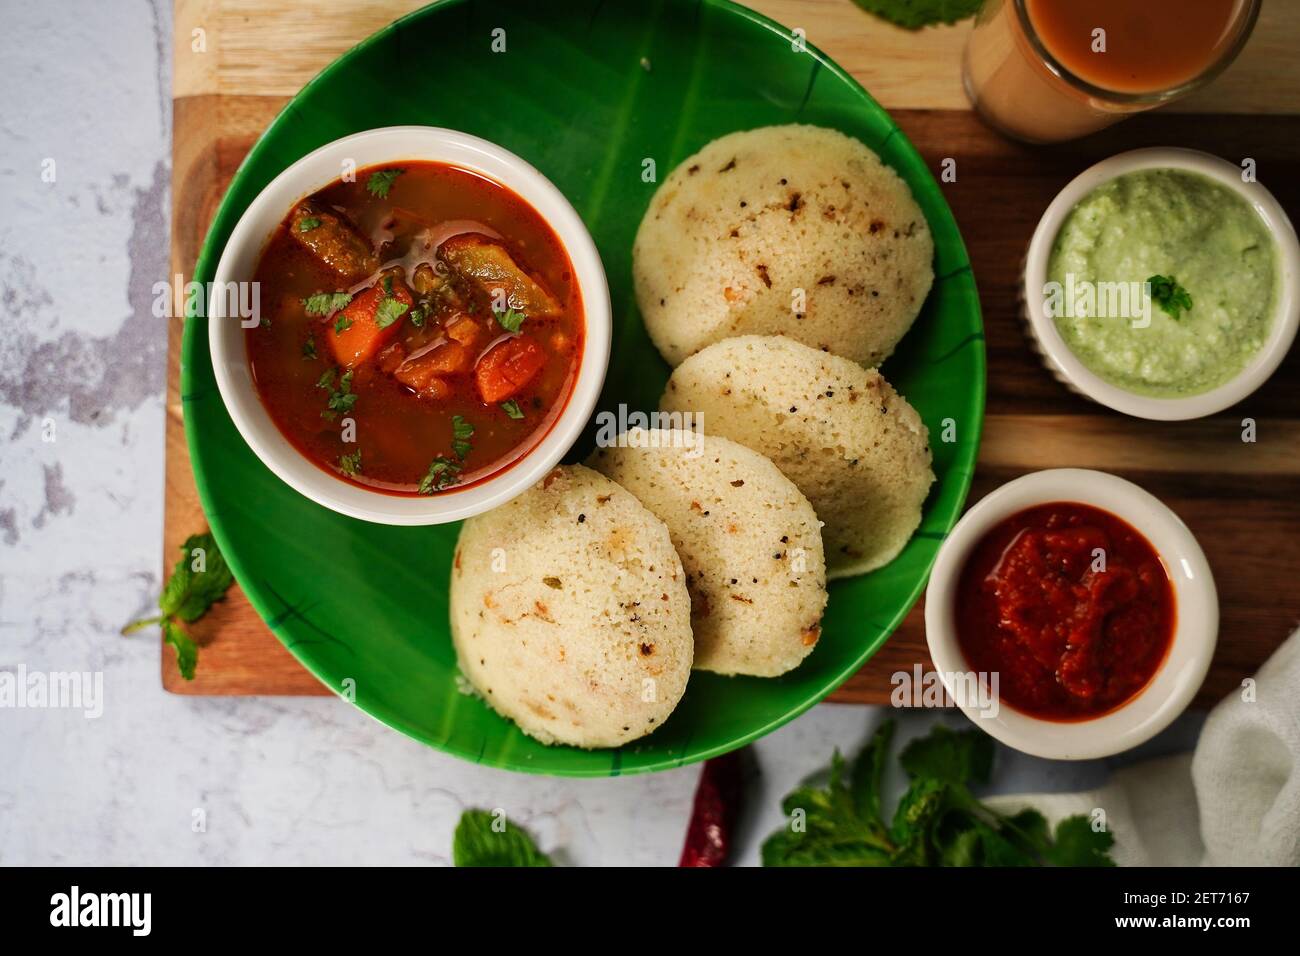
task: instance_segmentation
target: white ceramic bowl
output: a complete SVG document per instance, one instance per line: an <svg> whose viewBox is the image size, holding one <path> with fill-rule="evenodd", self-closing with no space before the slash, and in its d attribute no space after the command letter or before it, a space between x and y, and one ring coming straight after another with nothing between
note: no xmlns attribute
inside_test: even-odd
<svg viewBox="0 0 1300 956"><path fill-rule="evenodd" d="M1070 760L1098 758L1130 749L1157 734L1187 707L1204 680L1216 645L1219 619L1217 591L1203 551L1184 523L1162 502L1136 485L1108 473L1078 469L1055 469L1031 473L1008 483L978 502L958 523L939 550L926 597L925 616L929 651L946 688L973 723L1010 747L1041 757ZM1163 560L1172 582L1176 608L1175 632L1167 656L1146 688L1118 708L1093 719L1061 723L1029 716L1004 703L983 713L976 701L963 700L953 675L971 672L958 642L955 608L959 578L972 550L993 526L1024 509L1057 501L1085 503L1109 512L1126 521L1145 536Z"/></svg>
<svg viewBox="0 0 1300 956"><path fill-rule="evenodd" d="M1137 417L1159 420L1183 420L1207 416L1231 406L1257 390L1278 367L1295 339L1300 322L1300 248L1294 228L1280 204L1262 184L1242 182L1242 168L1205 152L1176 148L1149 148L1119 154L1090 167L1067 185L1045 211L1031 239L1024 267L1022 297L1031 337L1049 370L1069 388L1110 408ZM1095 188L1119 176L1141 169L1172 168L1198 173L1222 184L1245 199L1264 221L1277 246L1281 278L1273 325L1263 347L1235 378L1207 392L1179 398L1157 398L1139 395L1107 382L1087 368L1070 349L1046 312L1043 293L1052 246L1063 222L1076 204Z"/></svg>
<svg viewBox="0 0 1300 956"><path fill-rule="evenodd" d="M231 233L214 275L215 288L250 280L266 242L295 203L339 178L348 160L358 168L414 161L440 162L473 170L509 188L532 206L556 233L569 257L581 293L585 316L585 344L577 379L567 405L541 441L524 458L498 474L470 486L425 497L396 496L363 488L334 477L307 460L286 440L265 409L255 389L245 349L244 332L237 318L224 318L218 295L209 305L209 344L216 380L223 399L236 427L262 462L291 487L321 505L359 519L394 525L427 525L462 519L502 504L531 486L557 463L578 437L595 407L608 366L611 331L610 301L604 270L594 243L573 207L550 181L528 163L501 147L471 135L442 128L406 126L370 130L339 139L308 154L281 173L251 203Z"/></svg>

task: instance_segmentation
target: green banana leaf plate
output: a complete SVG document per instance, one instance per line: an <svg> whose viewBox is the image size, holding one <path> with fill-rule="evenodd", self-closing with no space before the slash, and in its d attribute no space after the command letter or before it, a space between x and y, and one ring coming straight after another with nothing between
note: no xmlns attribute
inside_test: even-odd
<svg viewBox="0 0 1300 956"><path fill-rule="evenodd" d="M920 596L938 546L960 514L972 477L983 414L985 371L982 325L974 277L954 218L922 157L879 105L842 69L786 28L726 0L650 0L638 3L447 0L398 20L333 62L295 97L251 149L217 212L193 276L208 283L230 232L247 205L276 174L308 152L334 139L368 128L415 123L459 129L499 143L541 169L573 203L595 239L607 270L614 312L613 355L600 407L653 410L669 372L646 335L632 295L632 239L657 184L642 180L643 160L654 158L660 180L682 159L723 133L773 124L803 122L838 128L870 146L907 181L930 222L936 244L935 283L917 323L882 371L920 412L931 431L936 479L918 532L896 561L872 574L833 583L820 645L800 667L778 679L728 678L696 672L682 701L663 728L615 751L542 746L459 688L448 622L447 583L458 526L390 527L355 521L316 505L286 486L261 464L234 428L214 383L205 318L186 321L181 384L189 445L202 503L219 544L252 603L279 639L325 684L383 722L437 749L494 767L559 775L600 776L665 769L718 755L772 731L828 695L879 648ZM565 460L584 457L592 444L592 429ZM496 30L505 30L506 53L490 51Z"/></svg>

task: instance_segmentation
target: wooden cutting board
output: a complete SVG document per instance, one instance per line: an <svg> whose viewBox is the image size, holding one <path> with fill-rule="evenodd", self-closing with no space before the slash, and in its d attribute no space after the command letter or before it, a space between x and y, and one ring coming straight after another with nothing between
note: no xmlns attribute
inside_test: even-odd
<svg viewBox="0 0 1300 956"><path fill-rule="evenodd" d="M1048 467L1090 467L1113 472L1145 486L1180 514L1204 546L1218 583L1223 614L1218 652L1196 704L1207 707L1241 684L1300 621L1300 349L1294 351L1266 387L1234 410L1197 422L1161 424L1126 418L1070 394L1044 370L1026 342L1016 307L1017 271L1036 219L1061 187L1085 167L1114 152L1150 145L1180 145L1257 161L1260 178L1294 216L1300 208L1300 72L1293 68L1294 49L1300 48L1300 4L1268 3L1241 59L1211 87L1168 110L1142 116L1078 143L1036 149L1012 143L985 129L970 111L960 86L960 53L969 24L910 33L881 23L846 0L757 0L753 6L789 27L803 27L809 39L854 75L894 116L936 173L944 157L957 160L957 181L943 186L970 251L984 311L988 358L987 418L971 502L1020 474ZM188 278L215 207L246 152L290 96L344 50L420 4L414 0L337 0L324 15L308 15L296 0L175 0L172 272ZM285 695L328 693L269 632L238 588L191 629L203 647L196 680L180 680L172 652L164 646L160 666L165 689L182 694ZM205 527L186 448L179 391L180 322L169 324L164 565L169 572L186 536ZM874 705L889 702L891 674L929 664L920 604L879 653L830 699ZM1256 421L1257 442L1241 442L1242 419Z"/></svg>

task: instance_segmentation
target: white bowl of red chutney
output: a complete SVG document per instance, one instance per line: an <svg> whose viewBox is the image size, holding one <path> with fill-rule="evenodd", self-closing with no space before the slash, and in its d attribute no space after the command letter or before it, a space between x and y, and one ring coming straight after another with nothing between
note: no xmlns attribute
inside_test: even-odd
<svg viewBox="0 0 1300 956"><path fill-rule="evenodd" d="M952 531L938 554L927 594L925 613L929 651L946 690L972 722L1008 746L1039 757L1070 760L1100 758L1136 747L1164 729L1188 706L1206 677L1217 639L1219 616L1217 592L1208 562L1192 533L1171 509L1137 485L1108 473L1077 469L1054 469L1028 474L999 488L972 507Z"/></svg>
<svg viewBox="0 0 1300 956"><path fill-rule="evenodd" d="M319 504L353 518L394 525L425 525L459 520L500 505L545 477L582 433L602 389L609 358L611 327L608 287L599 254L581 219L562 193L534 167L500 146L458 131L414 126L369 130L326 144L288 167L255 198L232 231L215 273L209 312L209 343L217 385L236 427L264 464L287 484ZM235 310L220 292L244 283L257 290L258 316Z"/></svg>

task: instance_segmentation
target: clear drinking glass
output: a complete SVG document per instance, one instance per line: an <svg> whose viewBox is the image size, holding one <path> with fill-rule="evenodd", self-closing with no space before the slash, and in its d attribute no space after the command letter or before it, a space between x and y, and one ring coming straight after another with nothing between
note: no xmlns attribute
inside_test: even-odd
<svg viewBox="0 0 1300 956"><path fill-rule="evenodd" d="M1088 81L1067 69L1035 28L1027 0L986 0L966 45L963 63L963 78L968 98L987 124L1013 138L1036 143L1058 142L1082 136L1130 116L1177 99L1208 83L1234 60L1251 34L1262 0L1241 0L1232 14L1227 30L1192 77L1174 86L1137 92L1108 89ZM1177 7L1171 4L1174 15L1161 35L1150 38L1152 43L1176 43L1178 39Z"/></svg>

